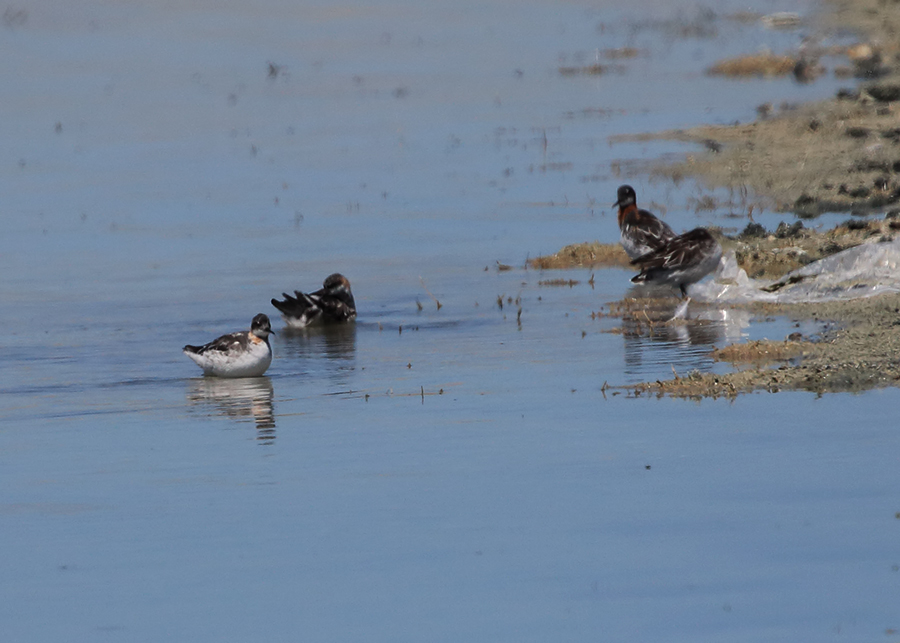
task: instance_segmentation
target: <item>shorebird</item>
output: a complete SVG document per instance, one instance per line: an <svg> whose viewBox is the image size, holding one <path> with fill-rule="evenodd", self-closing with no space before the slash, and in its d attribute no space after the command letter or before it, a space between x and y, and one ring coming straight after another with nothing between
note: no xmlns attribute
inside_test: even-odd
<svg viewBox="0 0 900 643"><path fill-rule="evenodd" d="M618 207L618 223L621 233L620 241L628 256L633 260L659 248L667 241L676 236L672 229L649 211L638 208L636 204L636 193L630 185L623 185L618 188L617 195L617 201L613 205Z"/></svg>
<svg viewBox="0 0 900 643"><path fill-rule="evenodd" d="M704 228L698 228L667 240L662 246L655 250L633 259L631 263L640 268L641 272L630 280L635 283L651 283L664 284L678 287L683 298L687 298L687 287L701 280L716 268L722 255L722 248L710 232Z"/></svg>
<svg viewBox="0 0 900 643"><path fill-rule="evenodd" d="M280 311L287 325L292 328L305 328L313 324L343 322L353 321L356 317L356 308L349 281L342 274L336 273L327 277L324 281L322 289L308 294L296 290L294 298L283 292L284 302L272 298L271 303Z"/></svg>
<svg viewBox="0 0 900 643"><path fill-rule="evenodd" d="M259 313L253 319L249 331L242 331L224 335L202 346L185 345L183 349L184 353L203 369L205 375L233 378L261 376L270 366L273 354L268 338L272 333L269 319L265 314Z"/></svg>

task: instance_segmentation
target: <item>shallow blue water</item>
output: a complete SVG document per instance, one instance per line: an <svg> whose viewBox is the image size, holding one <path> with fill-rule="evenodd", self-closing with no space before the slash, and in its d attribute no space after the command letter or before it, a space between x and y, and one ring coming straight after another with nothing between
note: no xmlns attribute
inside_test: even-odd
<svg viewBox="0 0 900 643"><path fill-rule="evenodd" d="M803 32L773 32L728 18L746 5L636 2L626 7L553 2L302 4L272 1L263 3L21 4L0 29L2 210L0 319L7 329L0 358L0 511L6 553L0 569L0 620L7 640L630 640L873 640L897 625L898 441L892 420L895 390L856 395L756 394L731 402L634 399L612 386L712 368L711 348L744 337L783 337L794 329L789 319L764 322L731 310L696 309L708 322L655 337L615 332L621 320L590 316L628 293L628 273L618 270L539 272L522 268L526 259L570 243L618 236L610 204L621 181L631 181L643 202L664 205L673 228L734 221L688 207L696 185L671 186L617 173L618 159L649 159L686 149L669 143L608 145L610 135L753 118L757 103L815 99L835 91L832 78L801 87L786 81L729 83L703 75L704 68L728 55L796 46ZM273 315L275 359L266 377L242 382L205 379L179 349L246 326L257 311ZM268 300L286 290L313 290L334 270L350 277L361 314L355 326L335 333L285 334ZM561 76L558 67L608 63L601 52L626 45L642 51L603 76ZM814 6L753 3L760 13ZM541 285L547 279L574 279L572 288Z"/></svg>

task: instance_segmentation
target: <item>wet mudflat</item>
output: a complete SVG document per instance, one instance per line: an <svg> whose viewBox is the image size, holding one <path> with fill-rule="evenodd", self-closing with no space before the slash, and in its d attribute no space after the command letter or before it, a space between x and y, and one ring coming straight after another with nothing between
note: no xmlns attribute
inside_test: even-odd
<svg viewBox="0 0 900 643"><path fill-rule="evenodd" d="M332 5L313 9L275 2L262 5L26 6L6 12L3 27L3 155L2 320L7 329L0 372L0 511L5 543L0 614L9 639L242 641L259 639L520 640L623 638L691 640L792 640L840 635L889 639L896 628L898 440L892 421L896 389L854 395L762 394L701 402L633 395L617 387L689 373L730 371L711 352L739 339L783 339L798 328L786 317L692 305L692 324L653 334L621 317L595 315L634 293L622 268L536 271L525 261L580 240L616 241L611 204L622 177L618 156L652 159L682 149L670 141L607 145L611 135L748 119L760 101L809 100L834 93L832 78L800 86L788 78L735 84L703 74L716 60L767 46L777 52L796 45L798 34L731 18L747 7L639 4L623 8L541 3ZM265 377L239 381L205 379L179 349L246 326L258 311L273 317L275 360ZM361 315L354 326L331 332L286 333L268 301L283 291L314 290L334 270L349 276ZM688 206L702 189L626 177L678 230L717 220ZM812 6L759 3L758 14ZM760 214L768 228L784 215Z"/></svg>

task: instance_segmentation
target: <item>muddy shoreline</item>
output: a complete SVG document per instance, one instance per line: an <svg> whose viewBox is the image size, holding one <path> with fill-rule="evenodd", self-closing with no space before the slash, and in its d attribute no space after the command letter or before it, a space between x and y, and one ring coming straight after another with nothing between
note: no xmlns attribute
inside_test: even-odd
<svg viewBox="0 0 900 643"><path fill-rule="evenodd" d="M818 393L835 392L857 392L889 386L900 386L900 292L858 300L821 304L754 306L761 313L785 315L795 320L815 320L827 323L828 329L812 341L804 337L733 344L713 352L714 359L731 363L738 371L722 375L694 372L664 380L623 387L624 391L635 396L650 395L668 395L678 397L729 397L756 391L778 392L784 390L800 390Z"/></svg>
<svg viewBox="0 0 900 643"><path fill-rule="evenodd" d="M900 6L876 0L830 0L823 5L823 13L816 18L816 30L824 37L838 29L856 32L860 42L843 50L847 65L832 72L857 77L832 99L800 106L759 106L756 122L729 126L710 126L615 138L619 140L677 140L698 145L678 161L649 163L642 169L651 175L676 180L689 176L708 189L724 188L740 196L749 224L739 235L727 236L718 231L723 247L734 250L740 266L753 278L777 279L796 268L862 243L893 240L900 227ZM636 396L717 397L759 391L806 390L816 392L854 392L900 384L900 293L830 303L752 306L758 313L827 322L827 329L814 339L800 337L728 346L714 352L714 358L734 364L736 371L725 375L702 373L677 374L671 379L624 387L607 387ZM628 266L626 254L617 244L582 243L568 246L553 255L530 260L530 266L538 269ZM775 230L765 230L751 222L754 207L792 214L796 220ZM648 303L614 302L608 306L611 316L642 315L651 332L654 324L674 323L647 316ZM801 222L825 212L847 212L848 221L825 232L814 232ZM815 49L797 52L795 74L819 68Z"/></svg>

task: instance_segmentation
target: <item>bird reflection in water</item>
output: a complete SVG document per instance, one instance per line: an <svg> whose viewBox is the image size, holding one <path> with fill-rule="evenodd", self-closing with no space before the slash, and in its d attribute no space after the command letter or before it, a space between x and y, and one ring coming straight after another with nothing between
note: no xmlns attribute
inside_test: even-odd
<svg viewBox="0 0 900 643"><path fill-rule="evenodd" d="M355 367L357 323L308 327L300 330L284 328L279 340L279 356L284 358L283 364L297 365L302 372L331 380L335 384L346 386Z"/></svg>
<svg viewBox="0 0 900 643"><path fill-rule="evenodd" d="M742 330L749 325L749 314L745 311L721 308L692 301L686 318L673 318L683 302L675 297L647 297L646 290L640 290L641 297L625 299L614 308L614 313L621 317L621 331L624 341L625 374L639 380L672 376L671 369L681 376L692 370L710 371L715 363L711 355L716 346L726 340L737 341L742 335Z"/></svg>
<svg viewBox="0 0 900 643"><path fill-rule="evenodd" d="M275 438L275 420L273 408L273 386L269 377L263 377L230 379L213 377L203 377L190 379L187 397L192 404L211 407L216 414L228 417L241 422L252 420L257 427L257 439L263 444L271 444Z"/></svg>

